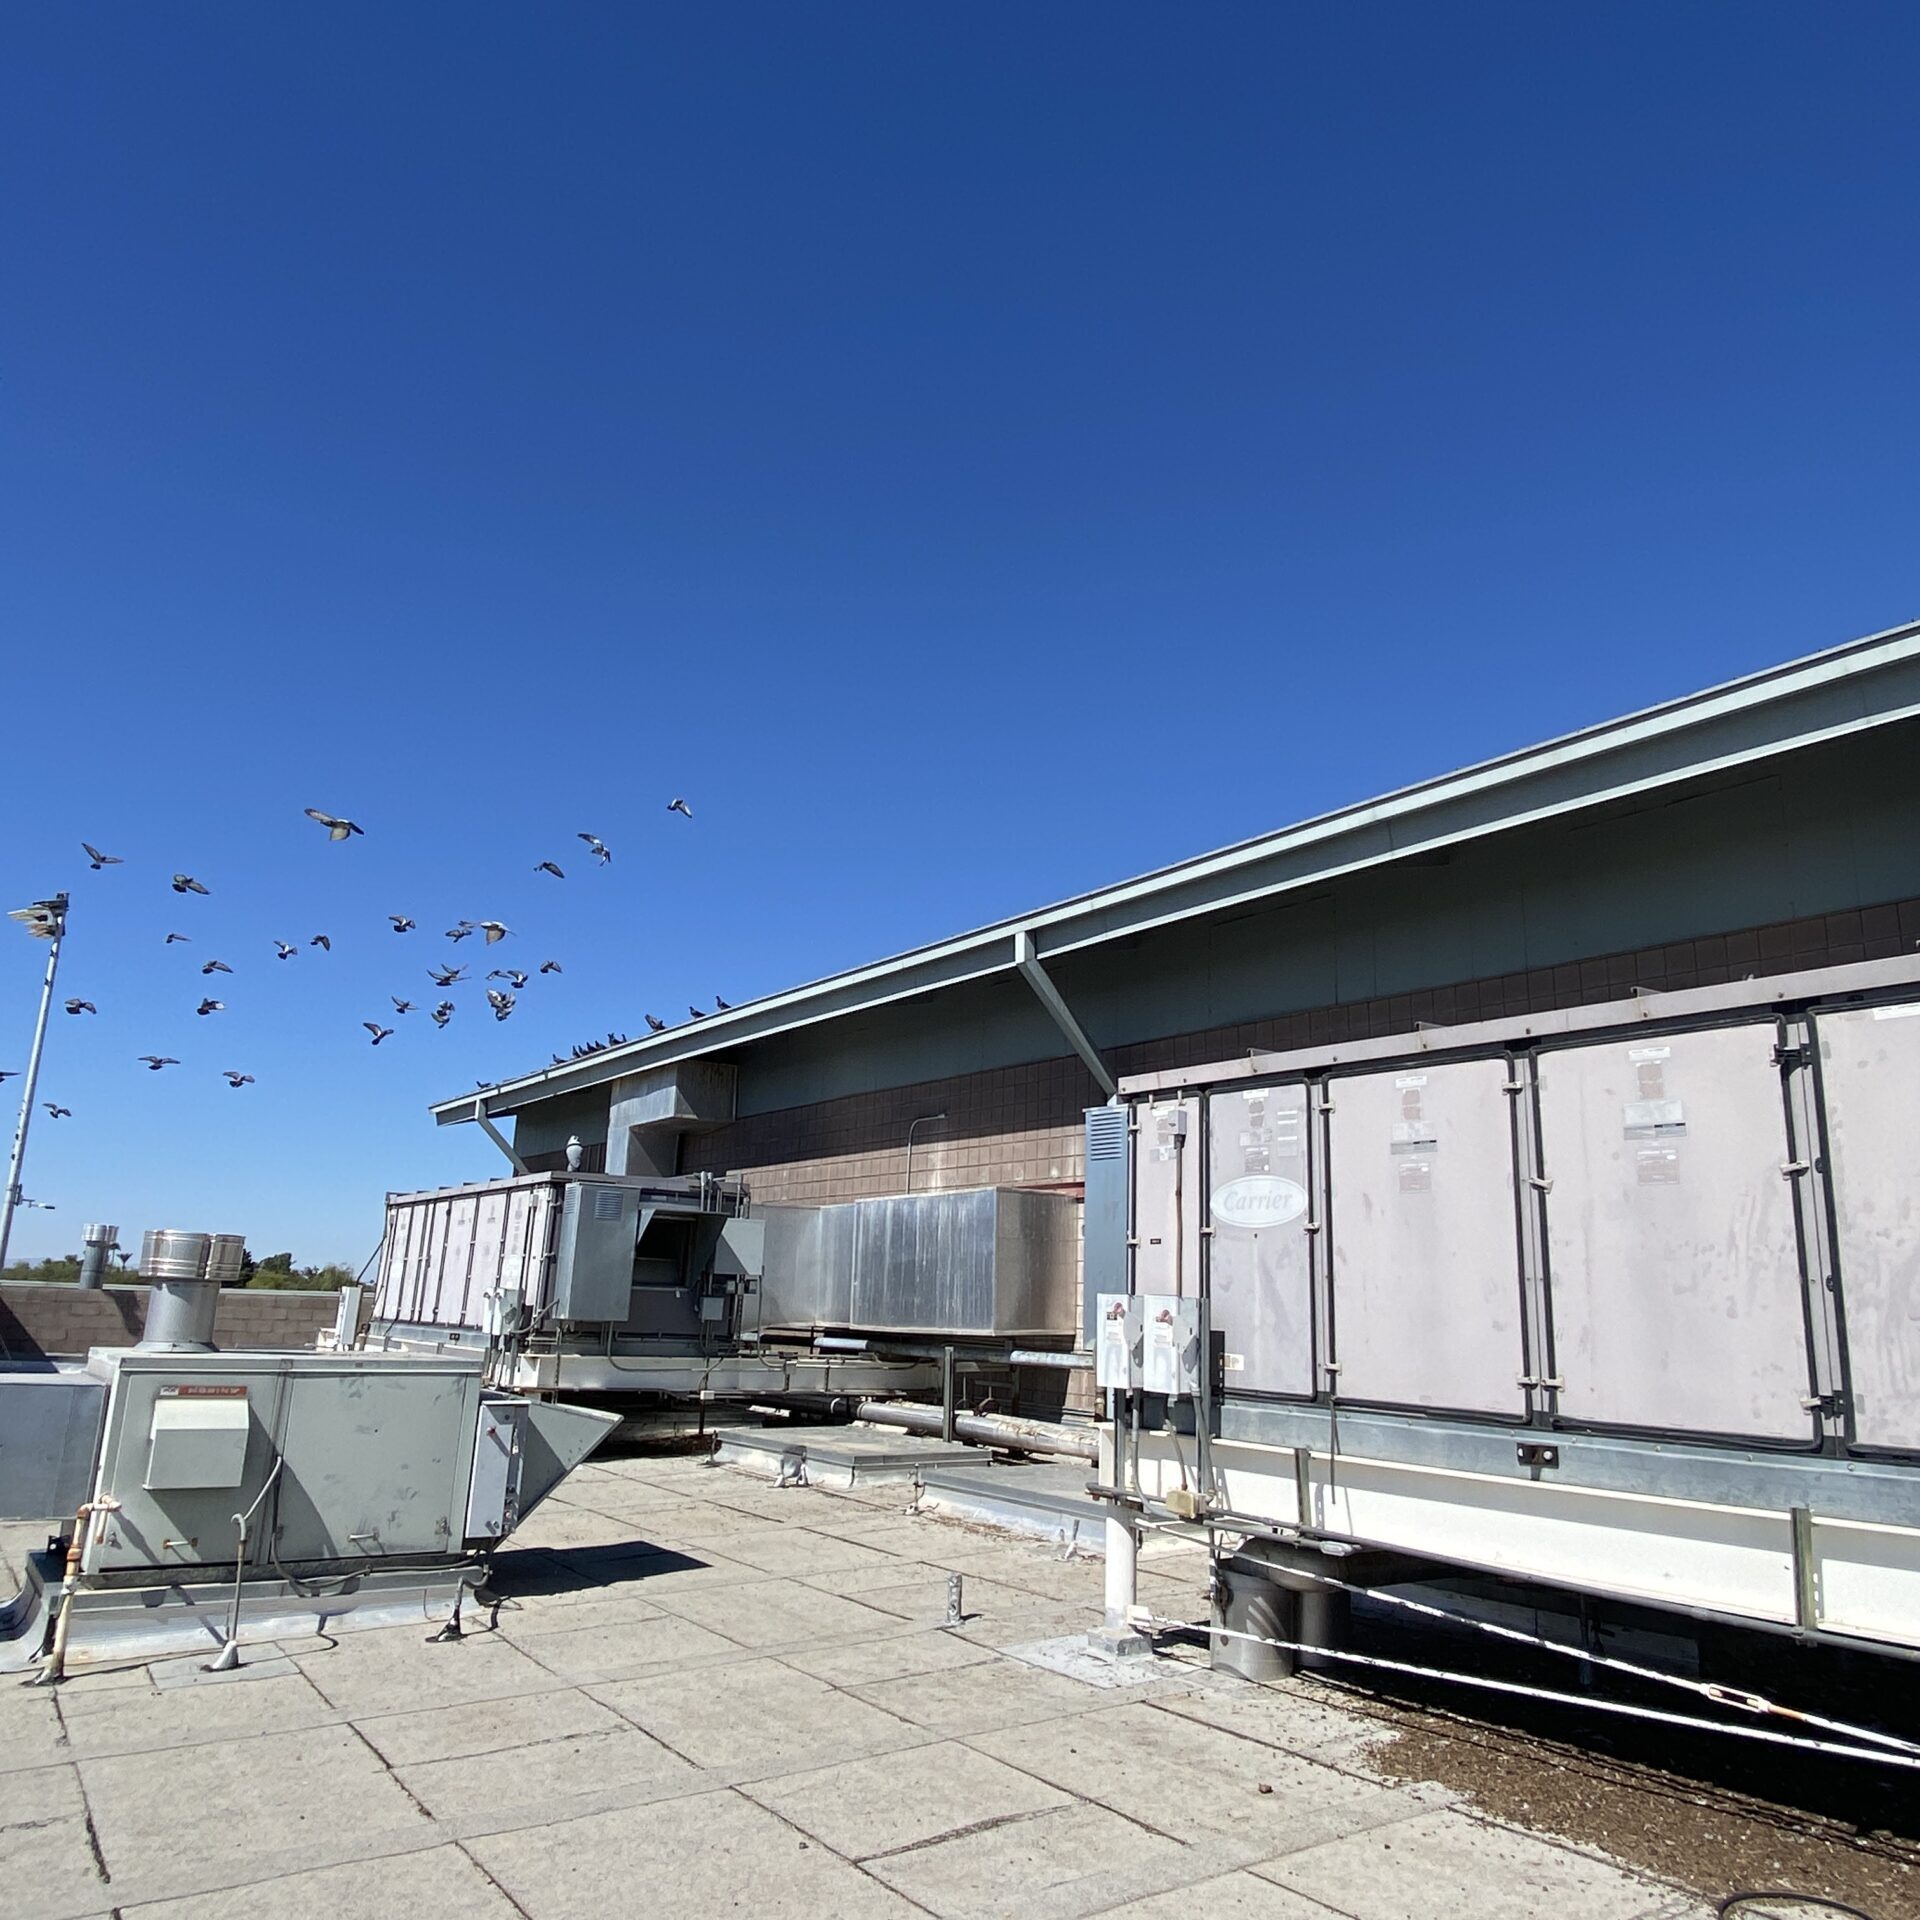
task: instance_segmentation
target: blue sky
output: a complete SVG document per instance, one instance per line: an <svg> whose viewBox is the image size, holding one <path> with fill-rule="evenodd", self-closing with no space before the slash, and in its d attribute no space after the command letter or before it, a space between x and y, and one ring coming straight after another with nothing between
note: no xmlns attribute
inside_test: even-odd
<svg viewBox="0 0 1920 1920"><path fill-rule="evenodd" d="M65 1251L85 1219L202 1228L357 1266L379 1239L381 1192L497 1170L475 1129L435 1132L425 1104L656 1012L776 989L1915 615L1917 154L1910 128L1920 17L1910 6L1127 6L14 7L0 23L0 612L5 634L6 906L66 885L77 903L62 982L101 1013L54 1020L43 1093L75 1111L35 1131L15 1254ZM495 961L564 964L499 1024L468 986L446 1033L424 1023L443 928L464 914L514 925ZM0 1068L25 1065L40 952L0 936ZM361 1029L394 991L423 1003L376 1052ZM217 956L228 1013L197 1019L201 961ZM367 837L331 846L300 810L349 813ZM271 943L322 931L336 948L276 964ZM168 891L176 868L208 882L204 901ZM127 863L87 873L83 836ZM577 830L616 850L594 871Z"/></svg>

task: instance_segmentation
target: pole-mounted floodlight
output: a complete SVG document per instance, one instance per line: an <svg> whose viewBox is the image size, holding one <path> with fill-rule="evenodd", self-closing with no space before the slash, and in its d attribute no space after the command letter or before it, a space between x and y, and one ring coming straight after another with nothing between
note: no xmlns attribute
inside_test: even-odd
<svg viewBox="0 0 1920 1920"><path fill-rule="evenodd" d="M9 913L9 917L23 924L31 936L49 941L49 953L29 1063L25 1075L20 1115L14 1138L4 1193L0 1193L0 1269L5 1265L14 1211L21 1204L45 1207L45 1203L23 1201L21 1186L22 1170L61 946L65 932L69 898L64 892Z"/></svg>

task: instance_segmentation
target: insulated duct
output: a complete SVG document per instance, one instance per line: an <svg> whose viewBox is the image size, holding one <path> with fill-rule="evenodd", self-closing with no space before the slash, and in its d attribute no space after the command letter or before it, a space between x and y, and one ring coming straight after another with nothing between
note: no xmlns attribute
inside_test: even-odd
<svg viewBox="0 0 1920 1920"><path fill-rule="evenodd" d="M1050 1424L1003 1417L956 1413L952 1421L952 1436L969 1443L1011 1451L1065 1455L1093 1461L1097 1458L1098 1439L1091 1429L1083 1431ZM861 1401L854 1417L862 1422L894 1426L913 1433L941 1437L946 1429L942 1408L895 1402Z"/></svg>

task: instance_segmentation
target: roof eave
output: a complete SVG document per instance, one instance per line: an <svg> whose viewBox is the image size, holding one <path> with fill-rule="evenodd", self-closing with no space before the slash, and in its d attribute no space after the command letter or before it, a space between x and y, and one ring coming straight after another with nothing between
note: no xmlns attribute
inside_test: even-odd
<svg viewBox="0 0 1920 1920"><path fill-rule="evenodd" d="M931 945L805 984L705 1019L433 1105L430 1110L442 1126L471 1120L478 1098L494 1113L595 1086L632 1072L711 1054L833 1018L1013 969L1015 936L1025 930L1042 960L1492 833L1920 714L1920 621L1452 773ZM1789 710L1889 669L1899 669L1908 698L1870 709L1864 696L1815 725L1769 735L1677 764L1657 765L1658 750L1681 735L1733 722L1770 706ZM1625 777L1495 813L1487 802L1527 781L1550 781L1611 757L1623 760Z"/></svg>

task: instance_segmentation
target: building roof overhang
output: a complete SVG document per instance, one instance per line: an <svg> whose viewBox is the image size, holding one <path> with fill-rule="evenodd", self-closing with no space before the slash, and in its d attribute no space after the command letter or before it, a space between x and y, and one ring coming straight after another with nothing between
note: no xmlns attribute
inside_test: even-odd
<svg viewBox="0 0 1920 1920"><path fill-rule="evenodd" d="M609 1048L432 1105L440 1125L502 1114L658 1066L737 1050L778 1035L998 974L1017 975L1024 938L1038 962L1287 893L1533 822L1596 807L1920 715L1920 622L1915 622L1425 782L942 941L761 998L667 1032Z"/></svg>

